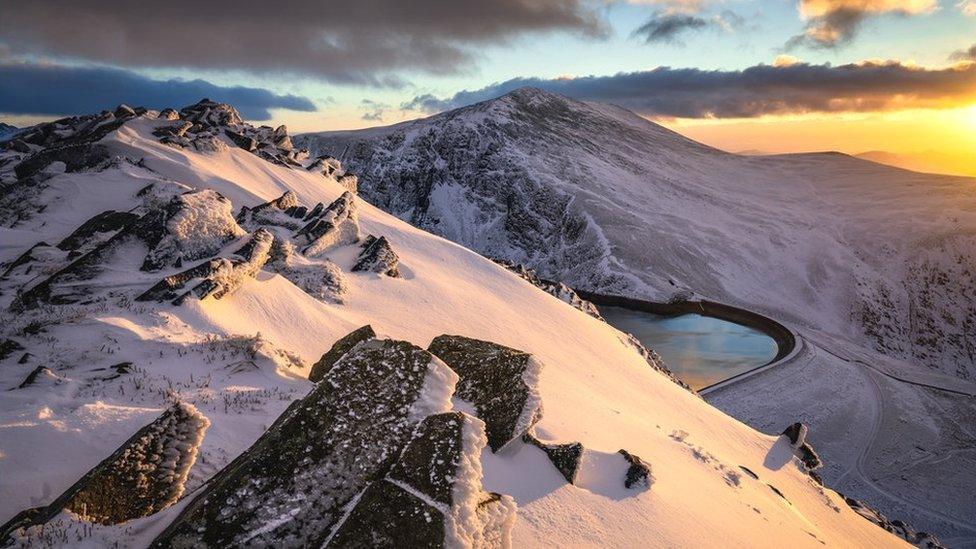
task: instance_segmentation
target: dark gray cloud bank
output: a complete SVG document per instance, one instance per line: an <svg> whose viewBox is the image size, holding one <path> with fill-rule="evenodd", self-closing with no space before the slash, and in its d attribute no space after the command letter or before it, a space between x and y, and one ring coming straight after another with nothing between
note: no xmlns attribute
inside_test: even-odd
<svg viewBox="0 0 976 549"><path fill-rule="evenodd" d="M208 69L238 69L262 73L303 73L335 81L397 86L404 72L452 73L467 68L481 45L503 42L529 32L565 31L598 37L606 32L602 17L583 0L407 0L281 0L274 2L242 2L235 0L142 0L101 0L94 2L71 0L4 1L0 21L0 42L5 42L13 54L34 54L71 57L108 65L130 67L182 67Z"/></svg>
<svg viewBox="0 0 976 549"><path fill-rule="evenodd" d="M566 79L517 78L476 90L465 90L445 99L423 94L404 104L404 108L437 112L497 97L520 87L531 86L579 99L613 103L647 116L697 118L715 117L722 118L755 117L760 115L823 112L874 111L896 106L930 106L940 102L971 98L976 94L976 63L946 69L925 69L892 62L880 64L815 65L802 63L778 67L763 64L733 71L662 68L647 71Z"/></svg>
<svg viewBox="0 0 976 549"><path fill-rule="evenodd" d="M307 98L290 95L278 95L264 89L245 87L221 87L202 80L154 80L132 72L118 69L95 67L77 67L19 64L0 64L0 112L15 114L50 115L66 115L85 114L111 108L120 103L151 108L180 107L197 101L204 97L232 104L239 109L244 117L253 120L267 120L271 118L270 109L278 108L299 111L316 111L316 106Z"/></svg>

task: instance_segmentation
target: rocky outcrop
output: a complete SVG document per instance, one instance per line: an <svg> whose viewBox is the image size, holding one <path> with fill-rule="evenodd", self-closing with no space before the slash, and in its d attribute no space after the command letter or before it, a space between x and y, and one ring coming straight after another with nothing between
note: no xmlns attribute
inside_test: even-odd
<svg viewBox="0 0 976 549"><path fill-rule="evenodd" d="M18 342L12 339L7 338L0 342L0 360L4 360L17 351L24 350L24 347Z"/></svg>
<svg viewBox="0 0 976 549"><path fill-rule="evenodd" d="M344 336L335 342L328 352L326 352L312 367L308 379L313 382L319 382L334 366L341 358L357 345L362 342L375 338L376 334L370 325L365 325Z"/></svg>
<svg viewBox="0 0 976 549"><path fill-rule="evenodd" d="M306 397L290 406L258 441L213 478L154 542L154 547L185 546L322 546L344 518L350 502L354 502L373 482L387 475L424 417L449 410L457 375L426 351L403 341L373 340L357 346L336 364Z"/></svg>
<svg viewBox="0 0 976 549"><path fill-rule="evenodd" d="M881 513L862 501L847 497L844 497L846 503L856 513L880 527L903 539L910 544L926 549L944 549L944 547L935 535L922 531L916 531L911 527L900 520L890 520Z"/></svg>
<svg viewBox="0 0 976 549"><path fill-rule="evenodd" d="M169 408L160 417L141 429L107 458L92 469L49 505L23 512L0 529L0 543L15 530L46 523L64 509L79 515L81 519L102 524L117 524L161 511L176 502L182 494L189 471L196 459L198 450L210 421L190 404L180 403Z"/></svg>
<svg viewBox="0 0 976 549"><path fill-rule="evenodd" d="M507 260L492 258L493 261L511 271L528 282L579 310L599 320L604 320L596 306L592 303L582 298L573 290L563 283L544 280L537 275L536 271L519 264Z"/></svg>
<svg viewBox="0 0 976 549"><path fill-rule="evenodd" d="M317 255L341 245L348 245L358 242L360 236L358 218L354 195L347 191L325 208L317 216L310 218L303 227L296 232L295 237L302 246L302 253L311 256Z"/></svg>
<svg viewBox="0 0 976 549"><path fill-rule="evenodd" d="M67 237L57 244L58 248L64 251L72 251L77 250L90 242L97 233L113 233L139 218L139 215L128 212L119 212L112 210L108 210L89 219Z"/></svg>
<svg viewBox="0 0 976 549"><path fill-rule="evenodd" d="M151 246L142 266L143 271L153 271L166 267L181 266L184 261L195 261L216 254L221 248L232 240L245 234L231 214L232 206L229 200L213 190L199 190L185 193L174 198L164 210L160 221L161 227L153 227L154 235L159 234L158 239L146 239Z"/></svg>
<svg viewBox="0 0 976 549"><path fill-rule="evenodd" d="M553 465L566 480L569 484L575 484L576 476L580 466L584 451L584 446L579 442L560 444L545 443L536 439L533 434L530 432L523 435L523 441L528 444L535 446L543 451Z"/></svg>
<svg viewBox="0 0 976 549"><path fill-rule="evenodd" d="M24 380L17 386L18 390L37 385L54 385L63 381L63 379L46 366L38 366L33 370L32 370Z"/></svg>
<svg viewBox="0 0 976 549"><path fill-rule="evenodd" d="M327 544L331 547L501 547L510 545L510 534L515 512L514 500L508 496L487 493L482 488L480 454L486 442L481 421L460 412L448 412L429 416L417 428L410 442L385 478L369 485Z"/></svg>
<svg viewBox="0 0 976 549"><path fill-rule="evenodd" d="M629 465L624 481L625 488L630 489L648 489L651 485L653 481L651 466L644 461L639 457L621 448L618 452L625 458Z"/></svg>
<svg viewBox="0 0 976 549"><path fill-rule="evenodd" d="M249 241L231 258L216 258L208 260L185 271L166 277L148 290L136 297L136 301L170 301L175 305L180 305L192 295L201 300L211 297L220 299L236 290L249 278L254 277L267 262L274 237L268 230L262 228L255 232ZM191 282L195 283L191 288L186 287Z"/></svg>
<svg viewBox="0 0 976 549"><path fill-rule="evenodd" d="M378 238L368 238L363 247L352 270L356 272L364 271L377 273L396 278L400 276L399 266L399 257L393 249L386 237L382 236Z"/></svg>
<svg viewBox="0 0 976 549"><path fill-rule="evenodd" d="M803 463L807 471L812 473L822 466L822 461L809 443L806 442L808 428L805 424L797 422L791 425L784 430L782 434L789 440L795 456Z"/></svg>
<svg viewBox="0 0 976 549"><path fill-rule="evenodd" d="M510 442L521 437L541 418L541 402L537 387L541 364L528 353L493 343L460 336L442 335L435 338L427 349L447 364L460 376L456 396L473 404L477 412L477 416L485 422L488 442L493 452L497 452Z"/></svg>
<svg viewBox="0 0 976 549"><path fill-rule="evenodd" d="M285 227L292 230L297 230L303 226L303 220L308 212L307 208L299 204L297 197L294 192L288 191L278 198L253 208L243 207L235 220L244 227L251 227L261 225L272 225Z"/></svg>

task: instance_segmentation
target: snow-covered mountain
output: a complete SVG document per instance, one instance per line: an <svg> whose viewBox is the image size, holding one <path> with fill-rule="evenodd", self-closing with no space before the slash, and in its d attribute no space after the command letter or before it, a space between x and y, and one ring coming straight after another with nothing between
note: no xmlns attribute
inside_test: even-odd
<svg viewBox="0 0 976 549"><path fill-rule="evenodd" d="M801 351L784 364L706 396L710 401L760 429L775 429L783 416L796 416L811 425L811 438L826 457L825 477L846 492L878 501L882 508L966 543L976 541L976 501L966 495L976 489L972 396L976 391L976 180L914 173L832 153L754 157L729 154L701 145L616 106L576 101L528 87L487 102L388 127L300 136L295 141L318 154L332 154L358 175L360 196L410 223L485 254L526 264L575 288L660 301L690 294L755 310L783 322L800 335Z"/></svg>
<svg viewBox="0 0 976 549"><path fill-rule="evenodd" d="M6 140L12 137L18 133L20 129L14 126L4 123L0 122L0 141Z"/></svg>
<svg viewBox="0 0 976 549"><path fill-rule="evenodd" d="M355 181L336 160L311 158L293 146L284 128L250 127L228 106L205 101L176 112L127 108L30 128L0 154L3 207L0 291L0 517L14 544L66 546L274 545L591 546L888 546L931 541L818 484L806 430L785 416L772 434L762 434L719 411L669 379L651 355L560 289L558 298L503 266L389 215L355 194Z"/></svg>

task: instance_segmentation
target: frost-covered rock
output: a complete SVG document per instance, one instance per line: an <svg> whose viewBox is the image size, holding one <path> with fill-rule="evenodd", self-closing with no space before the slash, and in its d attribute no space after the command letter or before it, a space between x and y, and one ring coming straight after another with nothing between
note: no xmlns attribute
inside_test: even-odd
<svg viewBox="0 0 976 549"><path fill-rule="evenodd" d="M239 126L243 124L243 120L237 110L228 104L215 102L205 98L195 104L184 107L179 112L181 119L185 120L205 128L211 128L223 126Z"/></svg>
<svg viewBox="0 0 976 549"><path fill-rule="evenodd" d="M303 246L302 253L309 256L314 256L338 246L352 244L358 241L360 237L360 232L354 194L347 191L325 208L315 217L311 219L296 233L295 237Z"/></svg>
<svg viewBox="0 0 976 549"><path fill-rule="evenodd" d="M528 353L491 342L453 335L441 335L434 339L428 349L452 368L460 377L456 396L473 404L479 418L485 421L488 443L495 453L512 440L519 438L541 419L542 407L537 385L542 364Z"/></svg>
<svg viewBox="0 0 976 549"><path fill-rule="evenodd" d="M237 222L246 227L251 227L259 225L272 225L285 227L294 230L299 229L303 224L303 219L308 212L305 206L300 205L294 192L288 191L278 198L251 208L244 206L237 216Z"/></svg>
<svg viewBox="0 0 976 549"><path fill-rule="evenodd" d="M527 432L523 437L523 441L537 447L543 451L553 465L570 484L574 484L579 467L581 463L584 451L583 445L579 442L559 444L545 443L537 439L531 432Z"/></svg>
<svg viewBox="0 0 976 549"><path fill-rule="evenodd" d="M245 234L244 230L237 224L232 214L232 203L214 190L201 190L186 193L174 198L165 210L163 235L150 250L143 263L142 270L151 271L172 266L180 266L185 261L193 261L214 255L226 244L232 240Z"/></svg>
<svg viewBox="0 0 976 549"><path fill-rule="evenodd" d="M286 547L321 546L346 514L347 507L374 479L383 478L409 441L418 423L429 415L449 410L457 376L448 367L424 350L402 341L374 340L358 346L340 360L305 398L294 403L255 444L215 476L155 541L156 547L205 545L216 547L249 545Z"/></svg>
<svg viewBox="0 0 976 549"><path fill-rule="evenodd" d="M322 355L319 361L314 364L309 374L308 381L318 382L325 376L340 359L354 347L360 343L375 338L376 334L370 325L365 325L344 336L335 342L328 352Z"/></svg>
<svg viewBox="0 0 976 549"><path fill-rule="evenodd" d="M342 304L343 298L347 291L347 285L342 270L333 262L326 258L311 260L295 252L294 244L289 240L276 238L273 245L271 254L272 258L269 267L313 297L325 301Z"/></svg>
<svg viewBox="0 0 976 549"><path fill-rule="evenodd" d="M653 482L653 478L651 470L651 466L639 457L621 448L618 453L622 455L629 464L624 480L624 486L628 489L646 489L650 487Z"/></svg>
<svg viewBox="0 0 976 549"><path fill-rule="evenodd" d="M141 429L107 458L93 468L49 505L23 512L0 529L0 543L15 530L44 524L64 510L72 511L84 520L104 524L116 524L157 513L175 503L182 494L189 471L196 459L199 448L210 421L192 405L180 402L169 408L158 418Z"/></svg>
<svg viewBox="0 0 976 549"><path fill-rule="evenodd" d="M400 276L399 267L399 257L393 249L386 237L382 236L378 238L369 237L363 246L362 250L357 258L357 263L353 266L352 271L357 272L363 271L368 272L373 272L396 278Z"/></svg>
<svg viewBox="0 0 976 549"><path fill-rule="evenodd" d="M244 246L235 253L237 257L211 259L182 272L167 277L136 298L137 301L170 301L175 305L180 305L192 295L201 300L211 297L220 299L238 289L247 279L255 276L268 260L274 236L265 229L259 229Z"/></svg>
<svg viewBox="0 0 976 549"><path fill-rule="evenodd" d="M428 416L417 428L411 440L385 478L369 485L326 545L332 547L509 547L516 506L512 497L488 493L483 490L480 457L486 442L483 432L484 424L476 418L455 411Z"/></svg>

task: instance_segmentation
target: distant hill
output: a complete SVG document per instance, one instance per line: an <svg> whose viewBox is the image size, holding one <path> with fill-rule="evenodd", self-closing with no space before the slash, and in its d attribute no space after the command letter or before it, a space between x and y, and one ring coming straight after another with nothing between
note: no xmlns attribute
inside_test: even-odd
<svg viewBox="0 0 976 549"><path fill-rule="evenodd" d="M870 151L856 155L857 158L919 172L952 175L976 176L976 155L947 153L932 151L913 153L894 153L883 151Z"/></svg>

